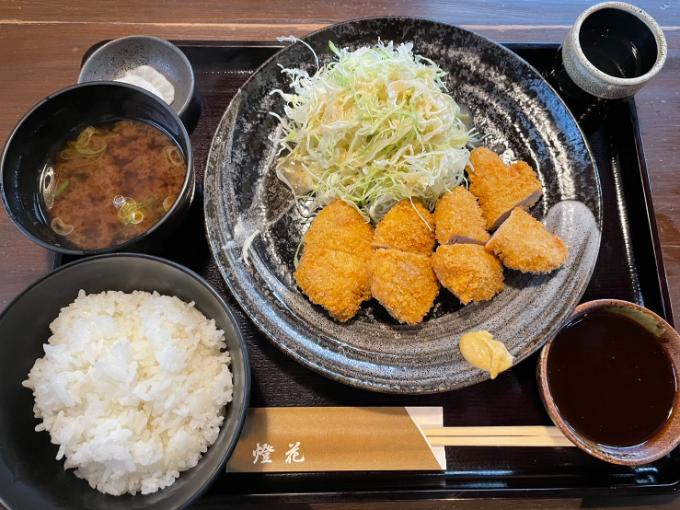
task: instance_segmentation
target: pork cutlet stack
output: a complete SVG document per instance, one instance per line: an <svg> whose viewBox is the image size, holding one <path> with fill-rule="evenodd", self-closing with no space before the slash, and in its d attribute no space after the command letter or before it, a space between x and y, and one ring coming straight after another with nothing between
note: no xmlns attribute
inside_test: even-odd
<svg viewBox="0 0 680 510"><path fill-rule="evenodd" d="M340 200L335 200L321 210L312 223L303 240L303 252L295 274L296 283L312 302L325 308L336 320L343 322L352 318L358 311L362 302L370 298L370 287L369 262L371 255L371 244L373 237L373 228L354 207Z"/></svg>
<svg viewBox="0 0 680 510"><path fill-rule="evenodd" d="M374 230L353 205L336 199L318 213L303 240L303 253L295 274L297 284L312 302L322 306L337 320L343 322L355 316L362 302L374 296L397 321L411 325L420 323L434 304L441 283L464 304L490 300L504 288L503 266L526 273L548 273L564 265L568 251L563 241L525 211L541 197L541 184L534 170L523 160L507 165L493 152L485 148L472 150L468 172L470 190L459 186L441 196L433 214L418 200L401 200L388 211ZM488 232L497 229L491 237ZM439 245L433 255L436 241Z"/></svg>
<svg viewBox="0 0 680 510"><path fill-rule="evenodd" d="M471 166L468 170L470 185L470 190L477 198L485 218L487 230L492 231L499 227L514 208L519 207L527 210L537 202L542 193L541 183L533 169L523 161L519 161L507 166L496 153L484 147L480 147L473 150L470 155L470 162Z"/></svg>
<svg viewBox="0 0 680 510"><path fill-rule="evenodd" d="M387 310L399 322L413 325L421 322L432 306L439 292L439 287L432 268L431 257L435 242L433 216L422 203L416 200L402 200L393 206L376 226L371 264L371 293Z"/></svg>

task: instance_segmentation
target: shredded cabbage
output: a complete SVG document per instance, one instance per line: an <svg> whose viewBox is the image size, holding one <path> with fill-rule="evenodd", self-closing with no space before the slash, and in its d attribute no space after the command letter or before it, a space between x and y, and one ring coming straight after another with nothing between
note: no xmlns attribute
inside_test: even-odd
<svg viewBox="0 0 680 510"><path fill-rule="evenodd" d="M334 58L311 76L303 69L282 69L291 80L292 93L273 90L285 100L284 117L272 112L281 123L273 139L278 144L277 176L290 187L297 200L314 210L338 197L352 203L368 218L376 222L396 202L402 199L421 198L430 209L442 193L460 184L469 160L467 145L471 140L471 133L465 125L466 116L448 92L443 81L446 73L432 61L413 53L411 43L395 45L391 42L355 50L339 49L329 42Z"/></svg>

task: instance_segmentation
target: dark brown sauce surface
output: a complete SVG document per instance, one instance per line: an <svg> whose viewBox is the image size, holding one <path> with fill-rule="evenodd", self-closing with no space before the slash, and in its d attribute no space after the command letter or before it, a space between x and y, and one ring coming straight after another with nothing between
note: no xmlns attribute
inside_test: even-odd
<svg viewBox="0 0 680 510"><path fill-rule="evenodd" d="M47 166L41 182L47 220L54 231L63 236L68 243L79 248L90 249L105 248L123 243L143 233L161 219L177 199L186 176L187 167L184 157L174 141L156 127L135 120L121 120L111 124L85 127L74 137L59 148Z"/></svg>
<svg viewBox="0 0 680 510"><path fill-rule="evenodd" d="M670 416L676 390L676 382L670 359L657 338L633 320L621 314L603 309L583 315L564 328L553 341L547 363L547 373L550 392L562 416L576 432L598 443L615 446L629 446L642 443L654 435Z"/></svg>

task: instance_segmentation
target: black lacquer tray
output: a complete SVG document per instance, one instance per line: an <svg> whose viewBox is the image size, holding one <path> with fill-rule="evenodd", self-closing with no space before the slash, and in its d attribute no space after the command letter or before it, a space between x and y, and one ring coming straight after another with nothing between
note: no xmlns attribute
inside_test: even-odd
<svg viewBox="0 0 680 510"><path fill-rule="evenodd" d="M203 170L213 132L233 94L252 72L280 46L266 43L177 42L194 67L203 112L192 135L198 194L185 225L159 254L187 266L205 276L234 307L248 344L252 367L251 406L443 406L445 426L542 425L551 424L539 398L535 375L536 357L531 357L497 379L452 392L425 396L400 396L367 392L333 382L295 363L270 343L245 316L231 296L211 258L204 232L201 201ZM447 452L448 471L441 473L386 472L366 473L223 474L194 506L198 509L239 502L263 504L341 500L436 499L459 497L574 497L669 493L680 487L680 450L653 464L636 468L615 466L597 460L574 448L448 447ZM602 123L590 131L587 137L599 169L603 196L603 228L601 249L596 269L583 300L613 297L643 304L671 322L673 321L635 106L633 99L608 105ZM544 74L555 59L557 45L511 44L507 45Z"/></svg>

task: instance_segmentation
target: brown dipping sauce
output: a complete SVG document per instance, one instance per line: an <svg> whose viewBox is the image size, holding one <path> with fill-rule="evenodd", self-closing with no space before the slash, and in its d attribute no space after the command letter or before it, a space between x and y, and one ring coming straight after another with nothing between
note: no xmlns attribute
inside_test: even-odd
<svg viewBox="0 0 680 510"><path fill-rule="evenodd" d="M139 121L120 120L113 123L85 127L58 149L46 167L40 181L47 223L73 247L85 249L100 249L120 244L140 235L157 223L174 204L182 188L187 170L185 159L177 144L158 128Z"/></svg>
<svg viewBox="0 0 680 510"><path fill-rule="evenodd" d="M576 432L597 443L614 446L630 446L643 443L654 435L670 416L676 391L676 382L670 359L656 336L626 316L603 309L582 315L564 328L552 342L547 363L547 375L550 391L562 417Z"/></svg>

